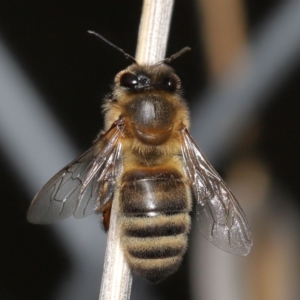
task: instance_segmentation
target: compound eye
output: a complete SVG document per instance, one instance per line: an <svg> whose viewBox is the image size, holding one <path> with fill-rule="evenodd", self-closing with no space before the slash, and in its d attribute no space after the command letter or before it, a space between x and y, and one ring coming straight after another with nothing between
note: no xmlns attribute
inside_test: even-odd
<svg viewBox="0 0 300 300"><path fill-rule="evenodd" d="M177 82L175 78L173 77L168 77L164 79L162 83L162 87L167 90L170 91L175 91L177 87Z"/></svg>
<svg viewBox="0 0 300 300"><path fill-rule="evenodd" d="M120 81L120 85L127 88L134 88L137 84L138 86L138 77L131 73L125 73L121 76Z"/></svg>

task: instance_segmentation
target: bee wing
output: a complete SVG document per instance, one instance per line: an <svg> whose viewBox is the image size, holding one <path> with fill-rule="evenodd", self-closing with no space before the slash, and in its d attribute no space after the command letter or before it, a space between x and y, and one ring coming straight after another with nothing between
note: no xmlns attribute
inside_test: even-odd
<svg viewBox="0 0 300 300"><path fill-rule="evenodd" d="M110 130L98 138L91 148L64 168L53 177L49 181L34 198L27 213L27 220L32 223L46 224L66 218L73 214L77 218L85 217L95 211L95 208L105 204L113 193L116 178L120 173L122 169L122 144L120 141L122 129L115 125L113 125ZM104 189L102 187L105 182L108 188Z"/></svg>
<svg viewBox="0 0 300 300"><path fill-rule="evenodd" d="M252 245L252 238L250 229L246 218L242 209L233 195L225 183L211 165L201 152L188 132L185 128L182 132L182 152L185 172L191 182L193 191L197 202L197 217L200 227L200 231L206 239L221 249L227 252L242 256L246 255L250 252Z"/></svg>

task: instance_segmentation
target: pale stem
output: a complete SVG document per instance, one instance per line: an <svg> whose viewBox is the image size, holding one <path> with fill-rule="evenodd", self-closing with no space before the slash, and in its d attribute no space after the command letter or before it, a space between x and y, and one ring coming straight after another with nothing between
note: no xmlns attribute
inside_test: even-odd
<svg viewBox="0 0 300 300"><path fill-rule="evenodd" d="M138 63L148 64L152 64L165 58L166 48L174 0L144 0L142 15L140 24L137 49L136 54L136 59ZM111 213L110 224L108 235L103 274L100 291L99 300L126 300L130 299L131 286L132 282L132 275L124 256L120 242L118 231L118 205L119 203L116 197L113 202Z"/></svg>

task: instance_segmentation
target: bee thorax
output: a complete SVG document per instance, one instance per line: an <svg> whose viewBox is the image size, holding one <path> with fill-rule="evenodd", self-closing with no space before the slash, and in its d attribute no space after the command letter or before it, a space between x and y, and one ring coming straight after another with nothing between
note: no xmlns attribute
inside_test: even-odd
<svg viewBox="0 0 300 300"><path fill-rule="evenodd" d="M135 98L129 105L128 110L135 134L139 140L146 144L151 145L156 145L161 144L167 140L170 136L172 131L173 125L173 108L172 104L168 102L165 98L155 95L142 95Z"/></svg>

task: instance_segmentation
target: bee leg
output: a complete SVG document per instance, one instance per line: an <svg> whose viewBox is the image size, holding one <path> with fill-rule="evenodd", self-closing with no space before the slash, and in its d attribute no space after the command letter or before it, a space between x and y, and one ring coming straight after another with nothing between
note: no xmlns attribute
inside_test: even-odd
<svg viewBox="0 0 300 300"><path fill-rule="evenodd" d="M112 201L108 201L105 205L100 208L102 209L97 211L98 213L102 213L102 225L105 232L107 232L109 228L110 221L110 217L112 205Z"/></svg>

